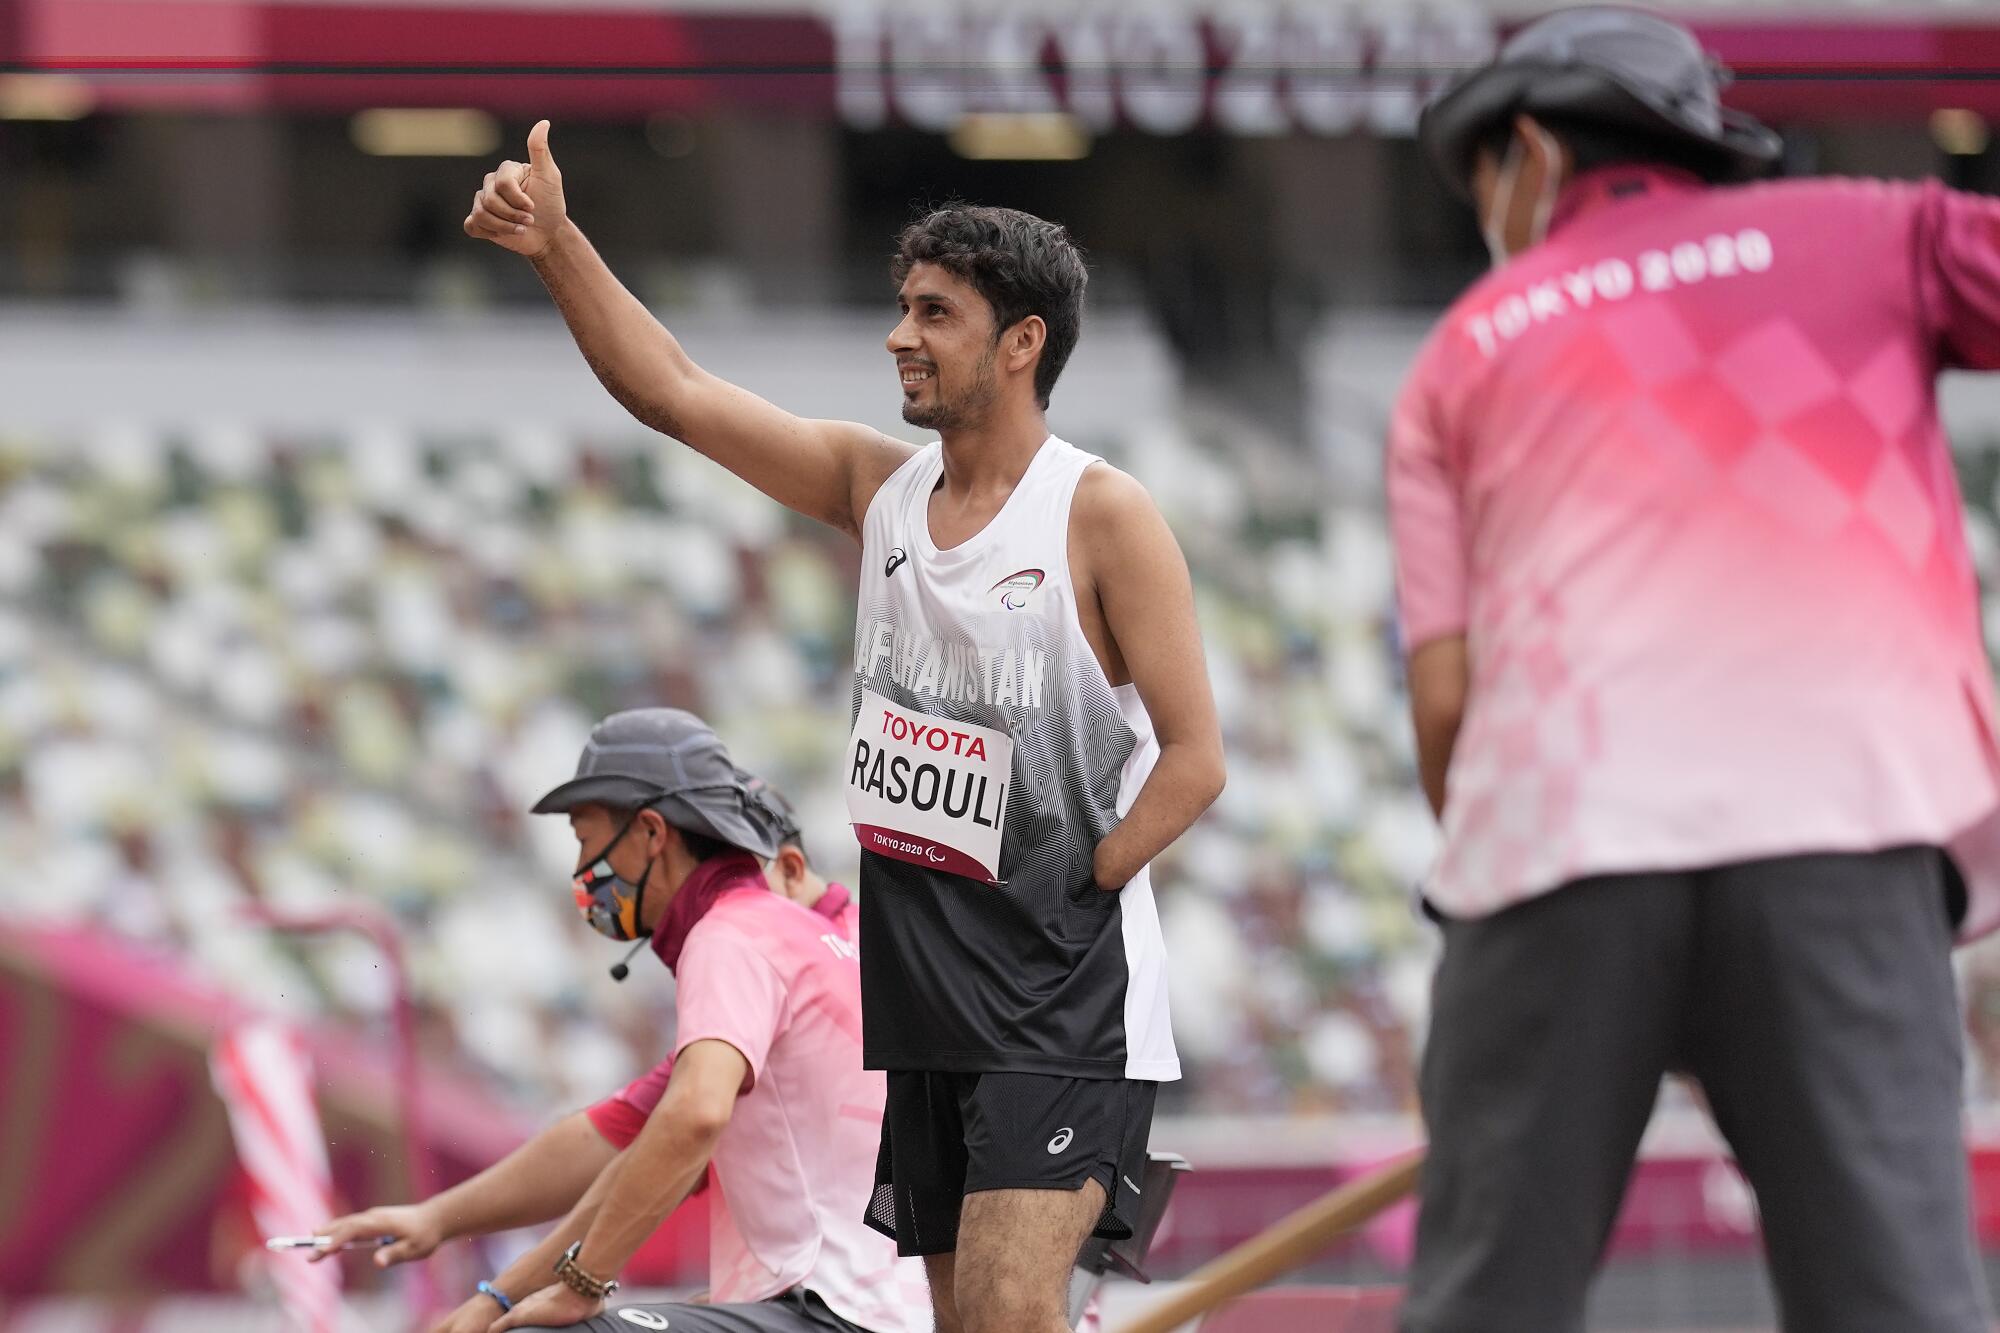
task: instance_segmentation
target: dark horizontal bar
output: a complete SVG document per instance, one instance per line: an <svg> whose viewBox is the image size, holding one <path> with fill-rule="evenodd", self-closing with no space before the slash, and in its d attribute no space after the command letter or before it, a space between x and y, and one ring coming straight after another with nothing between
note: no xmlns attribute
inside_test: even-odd
<svg viewBox="0 0 2000 1333"><path fill-rule="evenodd" d="M960 73L1021 77L1029 73L1060 76L1066 72L1061 66L1002 69L981 63L861 64L814 63L644 64L461 63L302 62L234 60L195 61L81 60L63 61L0 62L0 74L165 75L236 75L266 77L454 77L477 76L642 78L824 77L847 73L890 75ZM2000 81L2000 66L1951 69L1914 65L1880 67L1842 66L1752 67L1734 70L1735 82L1922 82L1943 83ZM1252 73L1291 74L1347 74L1358 78L1394 74L1431 76L1475 67L1390 65L1324 67L1232 64L1200 66L1147 66L1115 71L1126 76L1196 72L1209 79Z"/></svg>

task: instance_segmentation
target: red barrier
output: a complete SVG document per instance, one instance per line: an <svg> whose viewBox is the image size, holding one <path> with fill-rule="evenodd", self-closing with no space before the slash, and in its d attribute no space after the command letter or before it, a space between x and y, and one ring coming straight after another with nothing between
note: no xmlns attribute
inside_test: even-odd
<svg viewBox="0 0 2000 1333"><path fill-rule="evenodd" d="M0 935L0 1125L0 1291L14 1297L125 1290L137 1294L233 1290L237 1256L260 1243L248 1223L226 1117L210 1083L206 1057L213 1038L241 1010L228 998L193 981L170 958L98 935L9 925ZM311 1041L337 1194L347 1202L408 1198L390 1060L379 1043L322 1032ZM462 1179L512 1148L526 1129L510 1112L461 1079L426 1073L423 1096L432 1113L430 1148L445 1182ZM356 1263L349 1276L365 1281L369 1269Z"/></svg>

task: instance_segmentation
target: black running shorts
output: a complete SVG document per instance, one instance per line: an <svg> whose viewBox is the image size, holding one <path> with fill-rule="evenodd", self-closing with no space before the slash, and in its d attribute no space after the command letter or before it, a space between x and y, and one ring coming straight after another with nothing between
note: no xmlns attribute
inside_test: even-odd
<svg viewBox="0 0 2000 1333"><path fill-rule="evenodd" d="M1113 1240L1130 1237L1139 1211L1157 1084L1151 1081L1082 1078L1028 1073L943 1073L890 1070L874 1194L865 1221L896 1240L902 1256L955 1252L962 1201L968 1193L1001 1189L1081 1189L1087 1180L1098 1179L1108 1201L1093 1235Z"/></svg>

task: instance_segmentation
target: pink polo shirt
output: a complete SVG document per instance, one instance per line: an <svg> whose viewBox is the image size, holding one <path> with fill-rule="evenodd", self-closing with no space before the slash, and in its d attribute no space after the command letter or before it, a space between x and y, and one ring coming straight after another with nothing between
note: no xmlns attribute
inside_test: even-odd
<svg viewBox="0 0 2000 1333"><path fill-rule="evenodd" d="M1421 351L1394 414L1386 466L1404 639L1411 649L1441 635L1467 635L1472 675L1468 707L1449 768L1442 846L1426 895L1448 915L1486 914L1581 876L1917 842L1952 845L1974 893L1967 935L2000 925L2000 809L1992 687L1951 457L1937 418L1933 382L1942 367L2000 368L2000 201L1919 185L1816 178L1714 189L1672 170L1602 168L1566 189L1547 240L1481 280L1450 308Z"/></svg>
<svg viewBox="0 0 2000 1333"><path fill-rule="evenodd" d="M710 1300L717 1303L763 1300L803 1284L843 1317L874 1333L917 1333L931 1326L931 1306L920 1260L898 1260L892 1243L861 1221L871 1198L885 1092L884 1075L862 1069L859 979L854 944L835 919L805 909L770 891L758 876L724 888L688 933L676 968L676 1055L698 1040L722 1040L739 1050L750 1067L750 1079L711 1158ZM650 1099L656 1104L668 1081L661 1077ZM652 1082L659 1069L619 1096Z"/></svg>
<svg viewBox="0 0 2000 1333"><path fill-rule="evenodd" d="M601 1136L621 1151L630 1145L666 1092L676 1055L670 1052L657 1064L613 1094L587 1108L586 1114ZM848 942L858 941L858 902L843 885L830 884L810 910L835 926ZM700 1193L708 1187L706 1176L693 1192Z"/></svg>

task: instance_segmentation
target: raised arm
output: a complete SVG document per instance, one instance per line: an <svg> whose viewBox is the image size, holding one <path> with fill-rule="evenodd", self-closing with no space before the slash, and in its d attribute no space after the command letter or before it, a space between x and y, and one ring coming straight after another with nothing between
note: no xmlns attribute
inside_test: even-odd
<svg viewBox="0 0 2000 1333"><path fill-rule="evenodd" d="M1072 574L1093 592L1107 641L1098 642L1087 614L1086 631L1115 684L1123 674L1134 684L1152 722L1160 747L1159 758L1124 818L1096 848L1094 870L1098 886L1109 891L1121 888L1193 823L1223 789L1225 773L1221 735L1197 623L1190 575L1179 545L1148 494L1132 477L1100 464L1086 472L1076 494L1072 517Z"/></svg>
<svg viewBox="0 0 2000 1333"><path fill-rule="evenodd" d="M529 134L527 163L506 161L486 177L463 224L467 234L531 259L590 367L614 398L639 421L690 446L788 507L859 538L860 522L877 488L913 449L862 424L801 418L697 367L675 339L617 279L568 215L560 175L548 145L549 123L541 120Z"/></svg>

